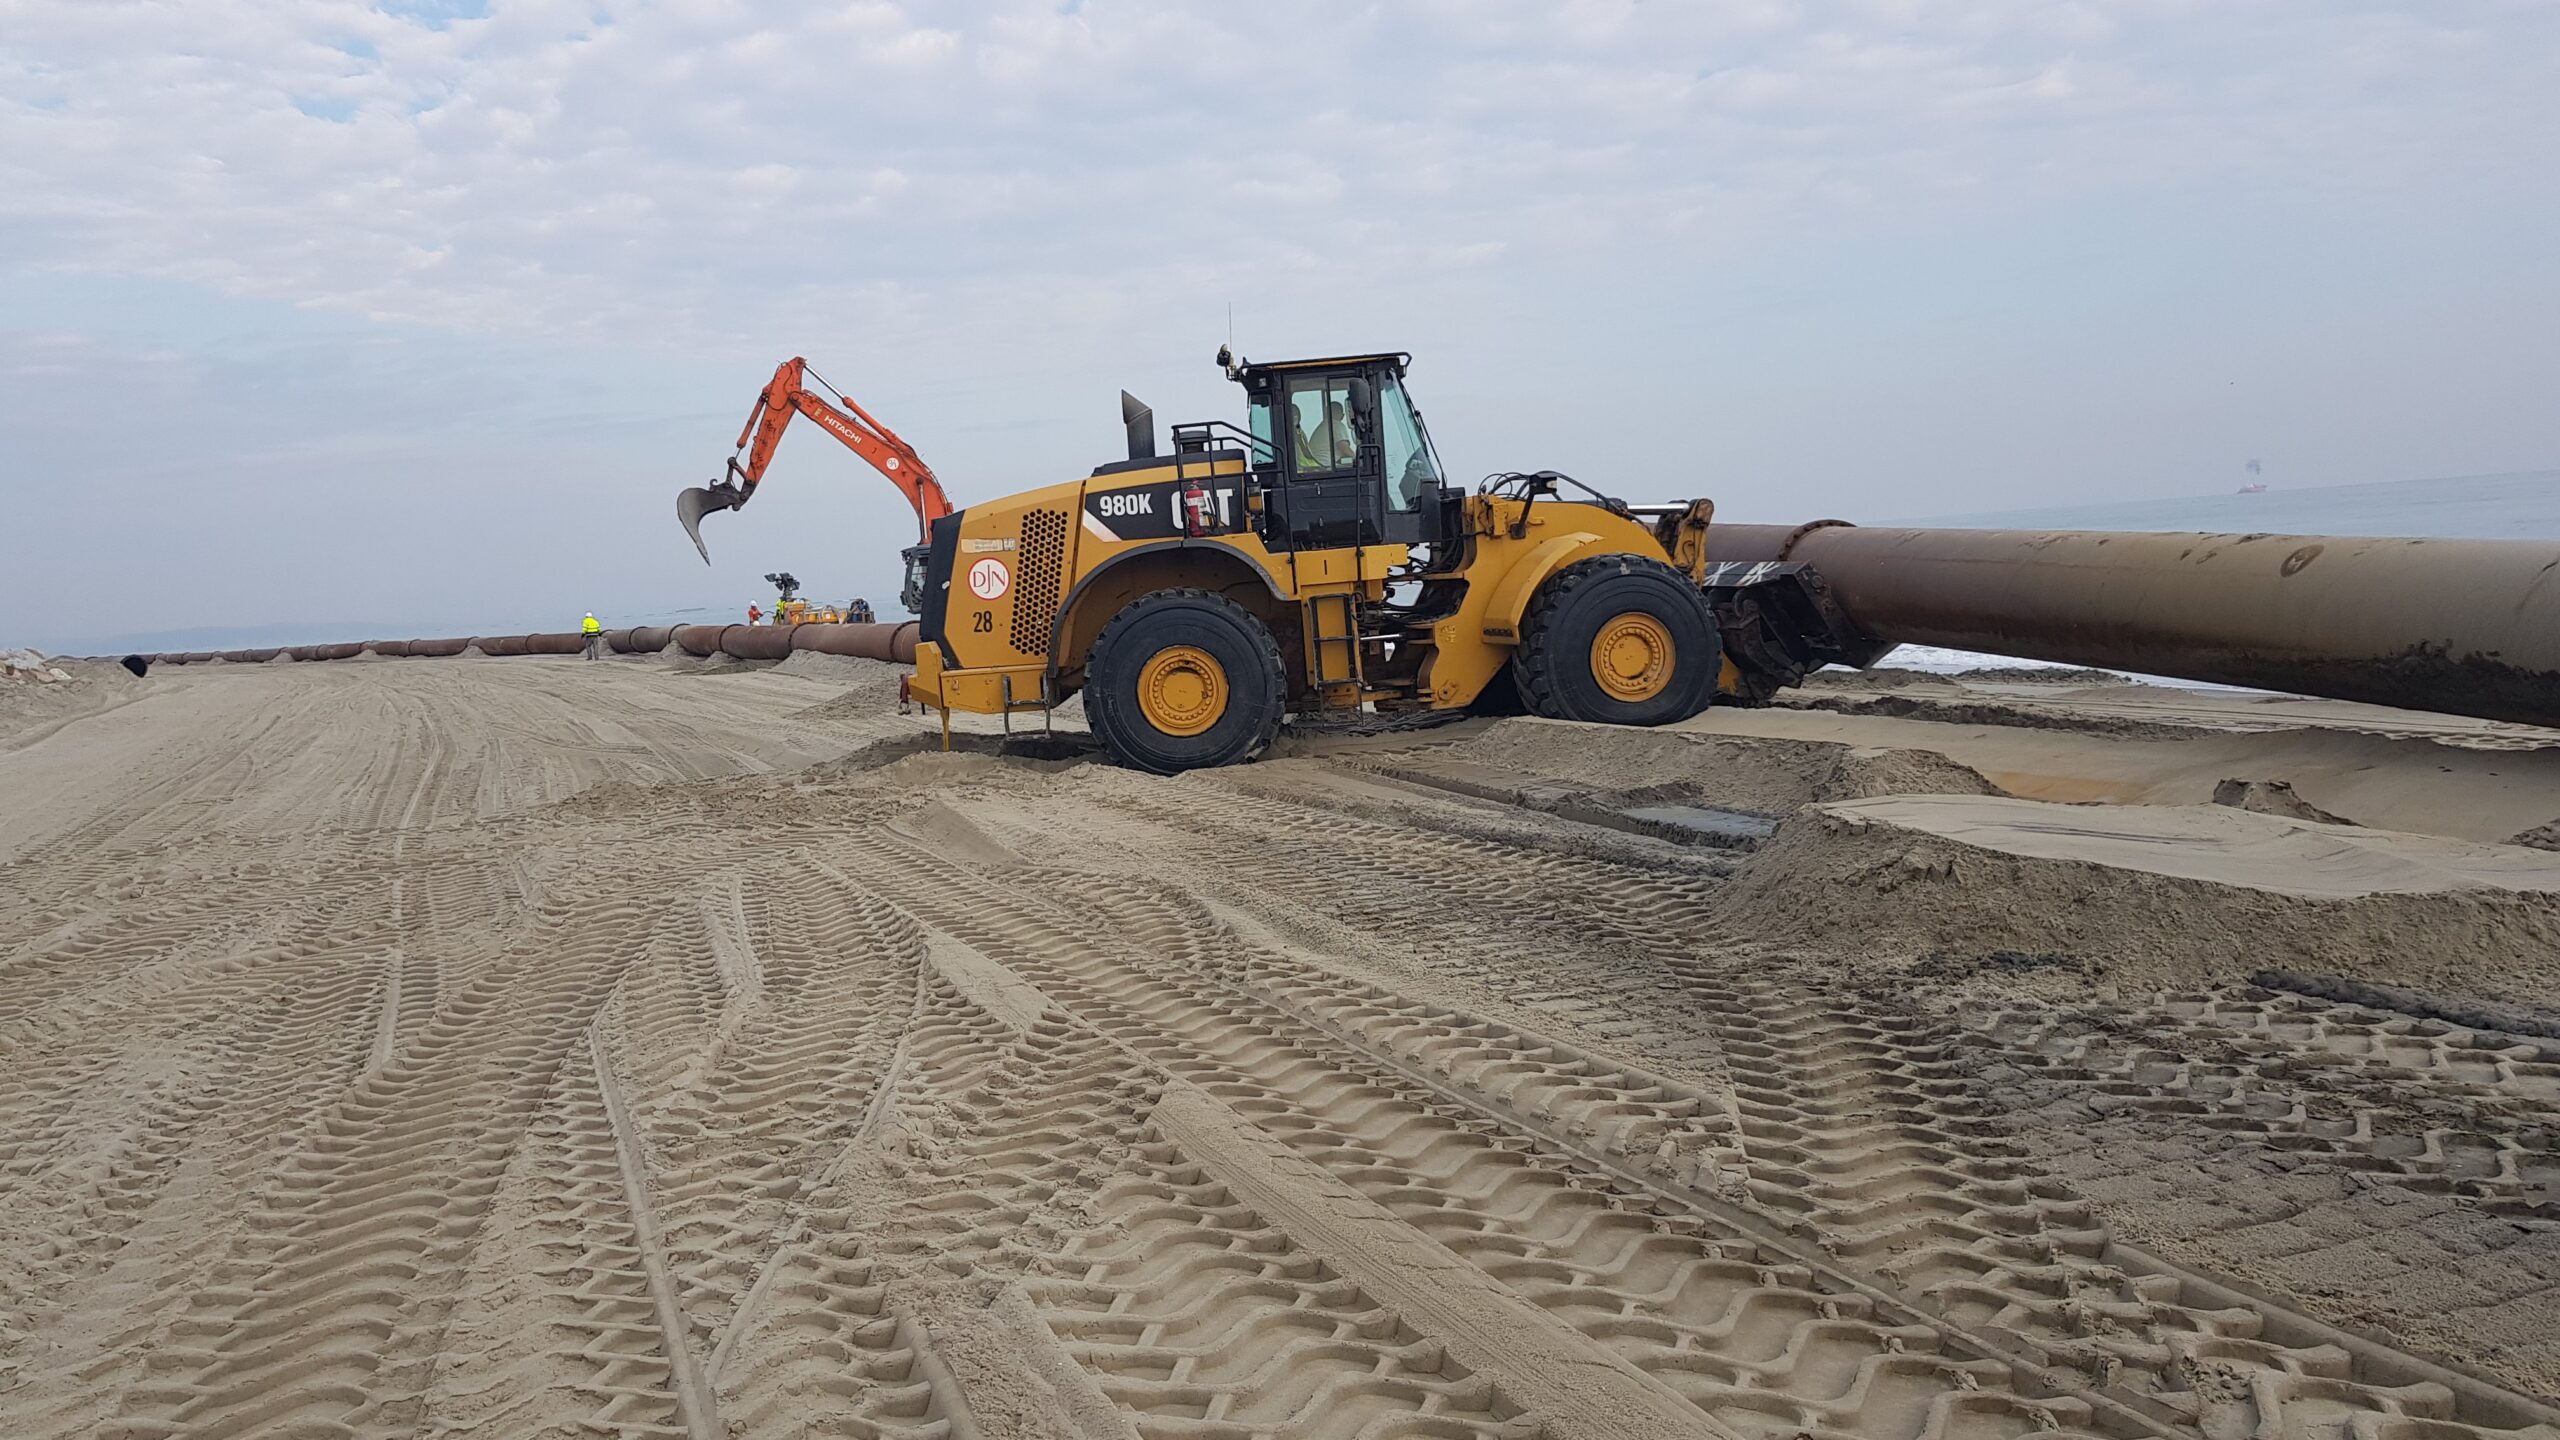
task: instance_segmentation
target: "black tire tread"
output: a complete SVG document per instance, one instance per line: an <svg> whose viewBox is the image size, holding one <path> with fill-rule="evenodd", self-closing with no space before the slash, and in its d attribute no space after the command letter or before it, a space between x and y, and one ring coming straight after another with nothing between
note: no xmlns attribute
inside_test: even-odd
<svg viewBox="0 0 2560 1440"><path fill-rule="evenodd" d="M1566 718L1556 687L1561 665L1554 651L1554 620L1570 607L1576 594L1600 580L1620 574L1654 573L1685 589L1693 588L1689 576L1670 564L1638 554L1619 552L1578 561L1564 567L1541 586L1525 617L1522 638L1512 655L1511 670L1522 703L1532 715L1553 719ZM1711 613L1705 612L1702 597L1701 612L1706 615L1705 635L1711 643L1717 639Z"/></svg>
<svg viewBox="0 0 2560 1440"><path fill-rule="evenodd" d="M1225 595L1199 588L1173 588L1146 594L1129 603L1107 623L1090 648L1087 666L1087 719L1118 761L1133 768L1166 773L1139 762L1112 743L1111 729L1120 723L1116 698L1103 686L1093 683L1096 673L1110 666L1115 648L1151 617L1179 605L1196 605L1229 614L1254 650L1266 682L1257 698L1262 712L1251 721L1250 736L1241 752L1219 764L1248 763L1264 755L1276 739L1287 709L1287 683L1282 655L1267 626L1253 612ZM1245 703L1247 688L1241 677L1229 676L1231 705Z"/></svg>

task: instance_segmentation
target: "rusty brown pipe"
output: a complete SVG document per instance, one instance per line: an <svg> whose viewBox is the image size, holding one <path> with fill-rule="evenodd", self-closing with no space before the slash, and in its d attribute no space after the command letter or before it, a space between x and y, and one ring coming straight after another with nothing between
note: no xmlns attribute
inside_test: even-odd
<svg viewBox="0 0 2560 1440"><path fill-rule="evenodd" d="M791 648L796 651L807 651L907 664L914 660L918 630L917 621L890 624L802 624L791 629Z"/></svg>
<svg viewBox="0 0 2560 1440"><path fill-rule="evenodd" d="M2560 543L2228 534L1870 528L1827 522L1805 527L1715 525L1708 536L1711 561L1805 561L1824 578L1850 623L1877 641L1927 645L2540 725L2560 725Z"/></svg>
<svg viewBox="0 0 2560 1440"><path fill-rule="evenodd" d="M724 655L745 659L776 660L788 657L792 647L791 633L795 626L762 626L741 624L725 627L720 635L719 648Z"/></svg>
<svg viewBox="0 0 2560 1440"><path fill-rule="evenodd" d="M779 660L798 650L906 664L914 660L918 627L915 621L897 623L645 627L604 632L609 648L618 653L659 653L671 643L697 658L722 655L751 660ZM380 656L453 657L475 647L488 656L575 655L584 651L587 639L581 632L546 632L523 635L357 642L237 651L168 653L139 657L151 664L180 665L221 659L244 663L266 661L282 654L299 661L349 659L368 651Z"/></svg>

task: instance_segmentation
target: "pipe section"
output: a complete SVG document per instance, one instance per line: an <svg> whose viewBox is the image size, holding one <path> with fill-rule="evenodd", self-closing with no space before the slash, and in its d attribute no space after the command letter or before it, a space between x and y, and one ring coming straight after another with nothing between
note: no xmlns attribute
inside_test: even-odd
<svg viewBox="0 0 2560 1440"><path fill-rule="evenodd" d="M1708 533L1711 561L1802 561L1823 577L1850 624L1877 642L1920 644L2538 725L2560 725L2560 543L2235 534L1901 529L1819 522L1800 527L1717 524Z"/></svg>
<svg viewBox="0 0 2560 1440"><path fill-rule="evenodd" d="M913 663L919 630L918 622L911 621L894 624L803 624L791 628L791 648L796 651L808 651L906 664Z"/></svg>
<svg viewBox="0 0 2560 1440"><path fill-rule="evenodd" d="M718 644L719 651L726 655L745 659L778 660L787 657L792 647L792 630L798 627L734 625L722 629Z"/></svg>
<svg viewBox="0 0 2560 1440"><path fill-rule="evenodd" d="M906 664L914 660L918 627L915 621L892 624L803 624L795 626L719 626L641 627L603 632L608 648L615 653L656 654L673 644L689 655L706 658L723 655L741 659L778 660L798 650ZM572 655L583 653L587 639L581 632L549 632L524 635L428 638L210 652L161 653L134 657L146 664L180 665L221 660L237 663L260 663L282 656L299 661L350 659L367 652L384 657L455 657L474 647L489 656Z"/></svg>

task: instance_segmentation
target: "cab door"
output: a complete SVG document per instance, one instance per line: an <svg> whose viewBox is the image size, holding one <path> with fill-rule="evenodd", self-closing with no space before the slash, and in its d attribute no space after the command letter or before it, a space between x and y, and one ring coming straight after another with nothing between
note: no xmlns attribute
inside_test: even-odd
<svg viewBox="0 0 2560 1440"><path fill-rule="evenodd" d="M1291 370L1275 376L1271 416L1278 466L1267 495L1266 542L1274 550L1335 549L1386 543L1381 453L1374 440L1374 420L1364 423L1357 400L1369 388L1357 371Z"/></svg>

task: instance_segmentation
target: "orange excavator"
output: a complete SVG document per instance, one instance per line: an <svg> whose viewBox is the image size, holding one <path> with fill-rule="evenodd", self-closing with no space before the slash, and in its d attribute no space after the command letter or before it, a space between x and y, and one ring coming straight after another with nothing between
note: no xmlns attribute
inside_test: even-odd
<svg viewBox="0 0 2560 1440"><path fill-rule="evenodd" d="M782 363L757 398L720 481L682 491L677 499L680 522L707 564L709 557L698 528L704 514L741 508L753 496L793 415L804 414L870 464L903 493L918 515L921 542L907 553L910 576L920 576L926 539L935 520L952 513L952 507L934 473L909 444L808 368L805 358L794 357ZM813 380L834 402L804 383Z"/></svg>

